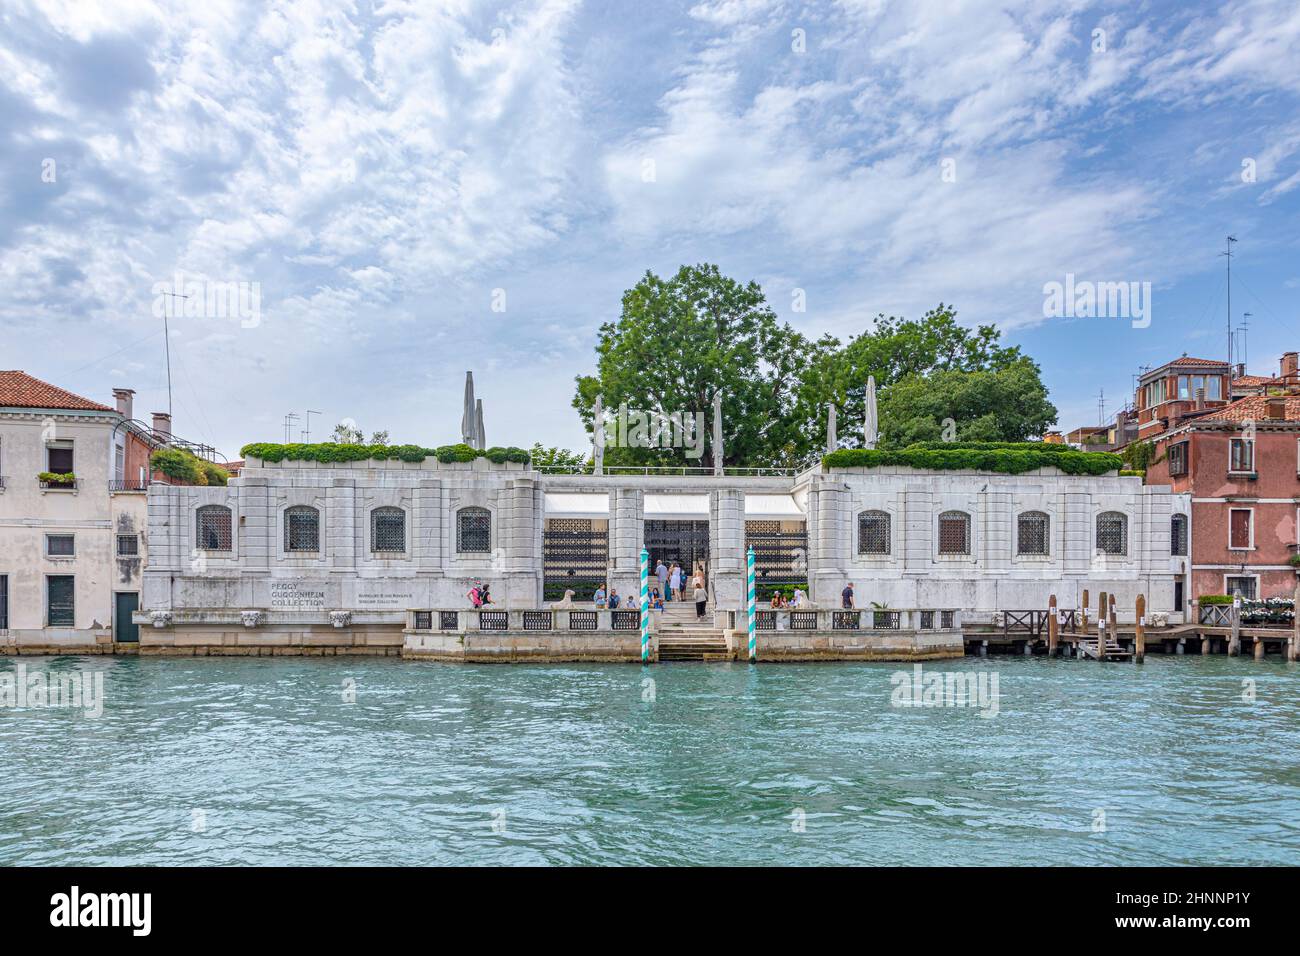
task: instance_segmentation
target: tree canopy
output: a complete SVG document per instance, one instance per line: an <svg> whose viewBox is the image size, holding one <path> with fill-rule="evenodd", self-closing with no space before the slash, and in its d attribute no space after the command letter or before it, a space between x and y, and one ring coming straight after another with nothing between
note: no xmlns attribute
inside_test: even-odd
<svg viewBox="0 0 1300 956"><path fill-rule="evenodd" d="M625 401L630 410L700 413L705 430L711 432L713 394L722 390L725 465L801 467L817 459L824 450L828 403L837 405L841 448L861 447L866 380L872 374L877 382L882 448L899 448L918 441L950 440L1015 443L1039 436L1058 419L1034 362L1014 346L1003 346L996 326L962 327L953 308L942 303L916 320L879 314L867 328L844 344L830 334L813 341L777 318L756 283L741 284L708 263L682 267L667 280L649 272L623 296L620 318L600 326L596 375L579 376L573 404L590 431L595 397L600 394L608 417ZM631 447L607 440L605 459L610 464L686 464L681 447ZM710 439L698 464L713 464Z"/></svg>

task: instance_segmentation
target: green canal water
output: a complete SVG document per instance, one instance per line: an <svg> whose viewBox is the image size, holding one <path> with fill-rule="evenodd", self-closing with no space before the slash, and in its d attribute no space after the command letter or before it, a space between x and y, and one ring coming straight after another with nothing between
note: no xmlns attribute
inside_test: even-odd
<svg viewBox="0 0 1300 956"><path fill-rule="evenodd" d="M0 864L1234 864L1300 864L1300 668L1275 661L1153 657L1142 665L1001 658L935 663L925 669L998 675L997 716L988 709L891 706L892 676L906 665L447 665L389 660L68 658L21 660L30 673L104 672L103 714L0 706ZM15 674L19 661L4 659L0 674Z"/></svg>

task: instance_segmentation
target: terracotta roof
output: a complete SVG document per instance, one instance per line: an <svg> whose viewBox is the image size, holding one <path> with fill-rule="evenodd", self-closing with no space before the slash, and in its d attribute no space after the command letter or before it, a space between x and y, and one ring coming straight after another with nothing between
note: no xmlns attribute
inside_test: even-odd
<svg viewBox="0 0 1300 956"><path fill-rule="evenodd" d="M1280 396L1271 398L1267 396L1250 396L1216 409L1212 413L1196 419L1197 423L1224 421L1231 422L1239 422L1250 420L1260 423L1275 421L1300 422L1300 396ZM1271 419L1268 408L1270 401L1285 401L1285 419Z"/></svg>
<svg viewBox="0 0 1300 956"><path fill-rule="evenodd" d="M1268 376L1246 375L1233 379L1232 384L1234 386L1253 387L1277 381L1276 379Z"/></svg>
<svg viewBox="0 0 1300 956"><path fill-rule="evenodd" d="M33 377L19 370L0 370L0 407L38 408L103 411L116 411L110 407L92 401Z"/></svg>

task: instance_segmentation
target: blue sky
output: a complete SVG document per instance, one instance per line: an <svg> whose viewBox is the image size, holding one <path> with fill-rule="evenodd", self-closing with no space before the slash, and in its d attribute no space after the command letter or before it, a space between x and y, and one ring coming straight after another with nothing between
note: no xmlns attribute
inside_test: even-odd
<svg viewBox="0 0 1300 956"><path fill-rule="evenodd" d="M945 301L968 323L994 322L1040 362L1064 428L1095 422L1100 389L1111 412L1130 395L1133 373L1181 354L1225 355L1224 236L1236 234L1233 321L1250 311L1249 370L1272 371L1281 352L1300 347L1300 6L1291 0L1208 3L790 3L762 0L642 4L551 2L39 3L18 2L0 12L0 368L18 368L105 401L114 385L137 389L137 418L166 405L162 326L155 309L159 284L184 279L258 284L259 319L180 314L171 331L177 433L235 454L244 441L282 439L284 414L315 409L314 438L345 417L404 441L438 444L457 439L464 370L474 369L491 444L582 444L582 430L570 406L574 375L591 370L597 325L618 315L620 294L643 274L706 260L762 285L779 316L812 335L861 333L878 312L915 316ZM1070 274L1094 282L1151 282L1151 324L1139 329L1126 318L1043 318L1044 285ZM807 311L793 311L795 290L805 291Z"/></svg>

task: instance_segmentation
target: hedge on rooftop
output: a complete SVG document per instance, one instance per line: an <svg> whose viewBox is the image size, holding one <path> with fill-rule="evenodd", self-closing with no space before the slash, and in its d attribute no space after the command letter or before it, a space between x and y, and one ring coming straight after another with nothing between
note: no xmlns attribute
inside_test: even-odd
<svg viewBox="0 0 1300 956"><path fill-rule="evenodd" d="M225 469L214 463L198 457L183 448L168 447L155 450L150 457L151 469L162 473L175 482L194 485L224 486L228 483L229 475Z"/></svg>
<svg viewBox="0 0 1300 956"><path fill-rule="evenodd" d="M822 460L826 468L902 466L931 470L971 470L1007 474L1019 474L1047 467L1054 467L1065 473L1075 475L1101 475L1120 470L1124 465L1119 456L1107 453L1079 451L1067 445L1036 442L922 442L897 450L842 449L825 455Z"/></svg>
<svg viewBox="0 0 1300 956"><path fill-rule="evenodd" d="M526 450L514 447L494 447L484 450L477 450L464 443L428 448L416 445L382 445L348 444L327 442L310 444L296 443L251 443L240 449L243 457L255 457L265 462L278 462L286 460L336 463L372 460L398 460L415 464L433 456L443 463L466 462L482 457L499 464L506 462L528 463L530 455Z"/></svg>

